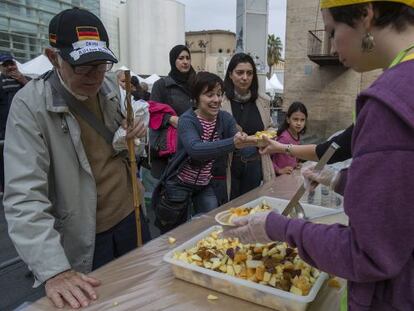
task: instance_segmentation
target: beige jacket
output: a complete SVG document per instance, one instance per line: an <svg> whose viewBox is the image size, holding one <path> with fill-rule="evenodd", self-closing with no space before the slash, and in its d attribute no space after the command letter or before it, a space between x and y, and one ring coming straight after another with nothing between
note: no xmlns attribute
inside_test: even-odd
<svg viewBox="0 0 414 311"><path fill-rule="evenodd" d="M265 129L271 126L270 106L270 102L266 95L259 95L258 99L256 100L256 104L258 108ZM275 173L273 167L272 161L270 155L262 155L261 158L262 166L263 184L275 178ZM230 196L231 182L231 170L232 154L230 154L228 159L227 174L227 187L228 193ZM231 103L229 99L224 95L222 102L222 110L226 111L232 114Z"/></svg>
<svg viewBox="0 0 414 311"><path fill-rule="evenodd" d="M4 208L10 236L21 258L34 273L37 285L57 274L71 268L84 273L90 272L92 268L95 240L97 197L96 184L81 140L79 124L68 108L63 98L56 94L52 94L51 86L47 80L39 78L31 81L14 96L7 124L4 157L6 165L5 176ZM122 117L119 111L119 101L116 84L106 78L99 93L105 124L113 133L119 127Z"/></svg>

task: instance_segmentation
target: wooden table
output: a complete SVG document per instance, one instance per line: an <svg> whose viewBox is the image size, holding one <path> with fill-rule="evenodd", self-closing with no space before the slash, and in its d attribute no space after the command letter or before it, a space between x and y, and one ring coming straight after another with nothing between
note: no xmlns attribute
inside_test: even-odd
<svg viewBox="0 0 414 311"><path fill-rule="evenodd" d="M195 235L215 224L214 217L216 213L233 206L238 206L261 196L269 196L289 199L296 190L301 181L297 174L280 176L273 181L250 192L240 197L210 213L194 219L170 232L148 243L144 247L135 250L91 273L91 275L101 280L102 284L97 290L99 296L98 300L84 310L138 310L142 311L149 310L235 310L239 311L250 310L264 311L270 309L174 278L169 265L162 262L162 258L165 253L180 244L188 240ZM307 311L328 311L339 310L338 306L342 288L341 290L329 287L325 284ZM43 298L29 306L26 310L55 310L48 298ZM333 223L337 222L345 224L347 219L344 213L334 215L316 220L325 223ZM168 236L176 237L177 241L173 246L168 243ZM214 294L220 298L214 301L207 300L208 294ZM342 286L346 283L341 280Z"/></svg>

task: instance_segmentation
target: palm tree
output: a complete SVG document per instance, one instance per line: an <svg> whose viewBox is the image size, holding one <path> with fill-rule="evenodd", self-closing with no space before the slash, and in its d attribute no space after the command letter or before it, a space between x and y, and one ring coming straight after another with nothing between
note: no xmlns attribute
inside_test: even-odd
<svg viewBox="0 0 414 311"><path fill-rule="evenodd" d="M276 35L272 34L268 35L267 48L267 63L269 67L268 77L270 80L272 71L272 66L278 63L281 59L281 52L283 48L283 46L280 37L276 37L274 36Z"/></svg>

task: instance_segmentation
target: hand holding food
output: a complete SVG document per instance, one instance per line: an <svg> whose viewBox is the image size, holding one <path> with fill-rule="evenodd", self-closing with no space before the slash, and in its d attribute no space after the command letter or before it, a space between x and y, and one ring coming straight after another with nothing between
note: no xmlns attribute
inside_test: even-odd
<svg viewBox="0 0 414 311"><path fill-rule="evenodd" d="M271 140L275 138L277 135L277 131L274 129L270 128L268 129L263 131L259 131L254 134L255 135L249 136L255 138L257 142L257 146L260 147L264 147L268 145L268 140L264 138L267 138Z"/></svg>
<svg viewBox="0 0 414 311"><path fill-rule="evenodd" d="M239 239L241 243L252 243L256 242L261 243L270 243L272 240L268 236L266 232L266 219L270 212L259 212L249 215L241 217L233 218L232 223L236 226L234 229L230 229L223 232L223 236L228 237L234 237Z"/></svg>

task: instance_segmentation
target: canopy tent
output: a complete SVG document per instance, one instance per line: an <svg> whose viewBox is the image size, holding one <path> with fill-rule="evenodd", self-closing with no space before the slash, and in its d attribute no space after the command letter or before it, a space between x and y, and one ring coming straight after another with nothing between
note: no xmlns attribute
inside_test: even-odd
<svg viewBox="0 0 414 311"><path fill-rule="evenodd" d="M24 74L40 75L52 69L53 67L49 60L45 55L41 54L35 58L21 65L21 72Z"/></svg>
<svg viewBox="0 0 414 311"><path fill-rule="evenodd" d="M267 92L269 87L269 91L272 92L272 91L276 93L283 93L283 87L282 83L278 79L276 74L273 74L270 80L266 79L266 90Z"/></svg>
<svg viewBox="0 0 414 311"><path fill-rule="evenodd" d="M130 75L132 76L136 76L141 84L141 82L145 82L145 79L141 77L137 74L131 70L127 67L123 65L123 66L120 67L116 69L116 71L120 71L121 70L125 71L126 70L130 70Z"/></svg>
<svg viewBox="0 0 414 311"><path fill-rule="evenodd" d="M158 80L161 78L156 74L152 74L152 75L148 77L145 80L144 78L144 82L145 82L149 85L151 86L152 85Z"/></svg>

